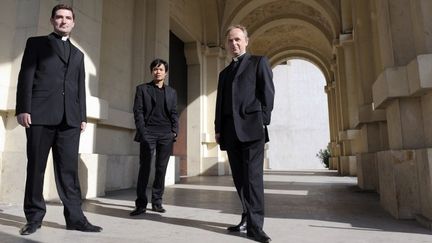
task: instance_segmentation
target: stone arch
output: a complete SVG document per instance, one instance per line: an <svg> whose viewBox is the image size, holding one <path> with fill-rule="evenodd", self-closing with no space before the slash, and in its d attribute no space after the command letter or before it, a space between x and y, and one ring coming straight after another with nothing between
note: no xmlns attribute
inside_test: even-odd
<svg viewBox="0 0 432 243"><path fill-rule="evenodd" d="M228 17L222 21L222 30L226 29L230 24L235 23L241 23L242 18L243 19L254 10L259 7L270 4L280 0L243 0L238 3L232 10ZM336 12L337 10L333 7L327 1L317 0L304 0L300 1L296 1L313 8L323 15L322 16L329 22L332 34L334 38L337 38L340 28L340 23L339 18ZM287 4L292 1L286 1L286 5Z"/></svg>
<svg viewBox="0 0 432 243"><path fill-rule="evenodd" d="M320 60L315 57L314 56L304 52L293 52L288 54L286 52L284 56L283 56L270 60L271 65L274 66L280 63L285 60L289 59L293 59L296 58L306 60L315 65L323 74L328 84L331 81L330 74L329 70L320 61Z"/></svg>
<svg viewBox="0 0 432 243"><path fill-rule="evenodd" d="M331 32L321 23L307 16L296 14L285 14L287 15L273 16L270 18L265 19L264 21L260 22L248 27L248 32L260 34L259 30L263 28L263 26L280 23L285 24L291 24L302 23L300 24L311 28L317 30L322 33L329 44L333 42L334 37L333 37Z"/></svg>
<svg viewBox="0 0 432 243"><path fill-rule="evenodd" d="M269 60L272 66L273 67L285 60L288 59L297 58L306 60L312 63L318 67L321 71L323 74L325 78L327 83L331 82L331 73L330 64L325 61L321 58L319 54L314 54L309 51L305 50L296 49L294 50L288 50L281 52L280 52L276 55L271 57Z"/></svg>
<svg viewBox="0 0 432 243"><path fill-rule="evenodd" d="M296 18L285 18L281 19L277 19L263 24L256 29L251 31L249 35L251 40L250 43L251 44L253 43L254 39L262 34L267 30L283 25L296 25L303 26L309 29L316 31L318 31L318 33L323 34L322 39L326 40L326 45L327 43L329 48L330 47L332 42L326 34L320 28L309 21L307 20Z"/></svg>

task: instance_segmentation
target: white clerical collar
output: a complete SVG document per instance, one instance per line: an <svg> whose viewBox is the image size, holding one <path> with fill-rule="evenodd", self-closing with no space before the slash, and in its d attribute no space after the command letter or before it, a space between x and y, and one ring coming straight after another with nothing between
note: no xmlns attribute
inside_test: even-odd
<svg viewBox="0 0 432 243"><path fill-rule="evenodd" d="M61 39L63 41L67 41L69 37L67 36L62 36Z"/></svg>
<svg viewBox="0 0 432 243"><path fill-rule="evenodd" d="M239 57L240 58L246 53L244 53L238 56L233 58L234 62L235 62L239 61Z"/></svg>

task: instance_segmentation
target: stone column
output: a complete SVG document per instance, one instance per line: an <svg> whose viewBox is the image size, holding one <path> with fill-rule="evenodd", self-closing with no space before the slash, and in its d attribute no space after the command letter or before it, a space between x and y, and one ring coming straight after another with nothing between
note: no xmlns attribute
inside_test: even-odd
<svg viewBox="0 0 432 243"><path fill-rule="evenodd" d="M390 150L377 153L378 162L381 205L396 218L416 218L430 227L432 223L431 204L432 187L430 183L432 176L430 168L432 164L432 159L429 152L432 146L432 121L431 116L432 104L431 100L432 78L431 68L432 64L432 53L429 34L432 24L429 20L432 7L430 1L416 0L407 2L400 0L393 1L385 0L372 2L377 14L377 28L380 34L379 39L380 61L381 59L380 73L373 86L373 99L376 108L385 109L387 122L389 144Z"/></svg>
<svg viewBox="0 0 432 243"><path fill-rule="evenodd" d="M8 114L4 120L6 131L4 135L4 150L1 157L0 194L0 199L6 199L10 202L22 202L22 198L24 187L26 164L26 138L24 129L17 124L14 115L15 104L16 82L27 37L39 35L46 35L53 31L49 21L51 10L54 4L49 1L26 1L20 0L6 5L1 9L8 12L1 16L11 16L8 20L9 25L3 25L8 27L10 32L1 36L9 36L14 40L3 50L10 50L10 55L6 62L10 63L10 83L8 95L0 95L0 105L7 96L7 106ZM85 5L80 1L73 2L76 18L76 24L71 36L71 42L84 52L86 69L87 113L89 122L86 131L82 135L80 147L80 153L93 154L93 144L89 145L94 139L95 121L106 115L105 110L101 106L102 101L95 97L98 93L99 72L98 74L100 55L100 42L102 15L102 1L98 0ZM97 187L104 183L104 174L84 174L80 172L81 182L85 184L86 192L104 194L104 188ZM50 158L47 165L44 188L44 197L49 200L58 198L54 181L52 163ZM86 156L81 158L80 168L94 168L100 165L103 167L103 159L87 159L92 156Z"/></svg>
<svg viewBox="0 0 432 243"><path fill-rule="evenodd" d="M169 1L167 0L146 0L146 38L145 36L146 47L145 54L146 52L145 63L150 64L154 58L161 58L165 60L169 60L169 32L170 28ZM146 77L151 79L150 71L148 71Z"/></svg>
<svg viewBox="0 0 432 243"><path fill-rule="evenodd" d="M339 105L342 121L338 136L341 143L342 149L340 159L340 165L339 172L343 175L356 175L357 166L355 153L360 150L358 147L359 133L356 127L356 118L358 114L357 86L356 61L354 57L354 51L352 38L352 34L344 34L339 37L340 44L335 46L335 52L338 69L337 76L337 89L339 93L340 101Z"/></svg>
<svg viewBox="0 0 432 243"><path fill-rule="evenodd" d="M146 60L147 52L151 50L146 50L146 41L148 37L151 33L147 30L147 26L151 24L146 21L146 16L150 14L154 13L153 8L152 11L147 11L147 6L149 1L137 1L135 0L134 7L133 41L132 44L133 51L132 70L132 83L135 85L131 85L132 93L135 93L135 87L151 77L148 67L150 63L146 63L147 59ZM133 99L133 97L130 98Z"/></svg>
<svg viewBox="0 0 432 243"><path fill-rule="evenodd" d="M203 124L202 125L204 103L203 92L203 85L201 69L202 62L201 45L197 42L185 43L185 55L188 68L188 77L187 84L188 82L187 115L188 119L187 124L187 176L193 176L198 175L201 173L203 153Z"/></svg>
<svg viewBox="0 0 432 243"><path fill-rule="evenodd" d="M330 142L328 146L331 156L329 162L329 169L334 170L338 170L339 166L339 155L340 155L338 143L339 139L338 134L337 115L336 108L335 88L336 84L334 80L328 84L325 88L325 92L327 93L328 105L329 115L330 137Z"/></svg>
<svg viewBox="0 0 432 243"><path fill-rule="evenodd" d="M214 125L216 100L218 80L219 71L225 67L225 54L222 48L218 47L207 47L203 52L204 56L203 63L203 97L204 101L203 103L204 107L203 112L203 153L202 174L207 175L224 175L229 173L229 166L228 161L226 158L225 152L219 150L215 140Z"/></svg>
<svg viewBox="0 0 432 243"><path fill-rule="evenodd" d="M340 171L340 157L342 152L341 150L341 146L339 138L339 132L342 128L342 112L340 112L341 97L339 95L339 91L340 87L338 84L338 67L335 63L331 66L334 79L331 83L331 90L332 104L331 111L333 115L333 129L331 144L330 148L331 156L330 160L331 168Z"/></svg>
<svg viewBox="0 0 432 243"><path fill-rule="evenodd" d="M35 34L37 30L36 26L38 21L38 3L34 1L24 4L19 1L9 1L3 3L0 12L1 17L0 24L0 34L1 38L0 47L0 59L2 64L0 70L0 201L7 202L15 202L22 203L23 199L26 162L25 133L24 129L18 125L15 119L14 112L15 108L16 82L26 39L29 36ZM27 14L22 14L20 19L17 13L28 10Z"/></svg>
<svg viewBox="0 0 432 243"><path fill-rule="evenodd" d="M354 41L355 55L357 66L356 68L358 77L358 92L359 110L356 123L360 131L360 146L357 155L357 168L358 186L364 190L379 190L378 170L376 162L376 152L387 149L388 145L386 119L384 110L374 109L372 95L372 85L375 80L378 61L374 55L376 35L372 27L372 19L376 14L370 10L369 1L353 1L353 7L352 11L354 24Z"/></svg>

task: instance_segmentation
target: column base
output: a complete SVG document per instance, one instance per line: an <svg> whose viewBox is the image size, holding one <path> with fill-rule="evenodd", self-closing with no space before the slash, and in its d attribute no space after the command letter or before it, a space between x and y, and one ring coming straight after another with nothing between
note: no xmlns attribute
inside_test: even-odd
<svg viewBox="0 0 432 243"><path fill-rule="evenodd" d="M338 170L339 172L340 164L339 157L330 157L329 160L329 169L332 170Z"/></svg>
<svg viewBox="0 0 432 243"><path fill-rule="evenodd" d="M373 191L379 192L379 180L376 156L376 153L363 153L357 155L357 171L358 185L362 190Z"/></svg>
<svg viewBox="0 0 432 243"><path fill-rule="evenodd" d="M415 218L418 223L422 226L430 230L432 230L432 220L423 216L424 215L415 215Z"/></svg>
<svg viewBox="0 0 432 243"><path fill-rule="evenodd" d="M348 175L351 176L356 176L357 174L357 165L356 156L340 156L340 174L344 176Z"/></svg>
<svg viewBox="0 0 432 243"><path fill-rule="evenodd" d="M420 195L416 156L417 152L416 150L391 150L387 151L382 151L377 153L377 160L379 176L380 200L381 206L393 216L398 219L413 219L420 210L420 197L424 197L424 195Z"/></svg>
<svg viewBox="0 0 432 243"><path fill-rule="evenodd" d="M27 160L25 152L1 152L0 155L0 202L15 203L23 204L24 198L24 192L26 176L26 170Z"/></svg>

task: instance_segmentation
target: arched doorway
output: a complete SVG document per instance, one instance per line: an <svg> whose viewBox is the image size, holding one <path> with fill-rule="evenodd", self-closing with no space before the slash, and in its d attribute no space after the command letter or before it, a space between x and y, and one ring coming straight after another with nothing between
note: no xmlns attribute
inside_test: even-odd
<svg viewBox="0 0 432 243"><path fill-rule="evenodd" d="M275 89L276 90L275 101L271 124L269 127L269 133L271 142L268 150L269 168L278 170L317 169L324 168L324 166L316 155L320 149L326 149L327 145L330 140L327 96L324 90L325 83L325 78L321 70L311 62L300 59L291 59L278 65L273 68Z"/></svg>

